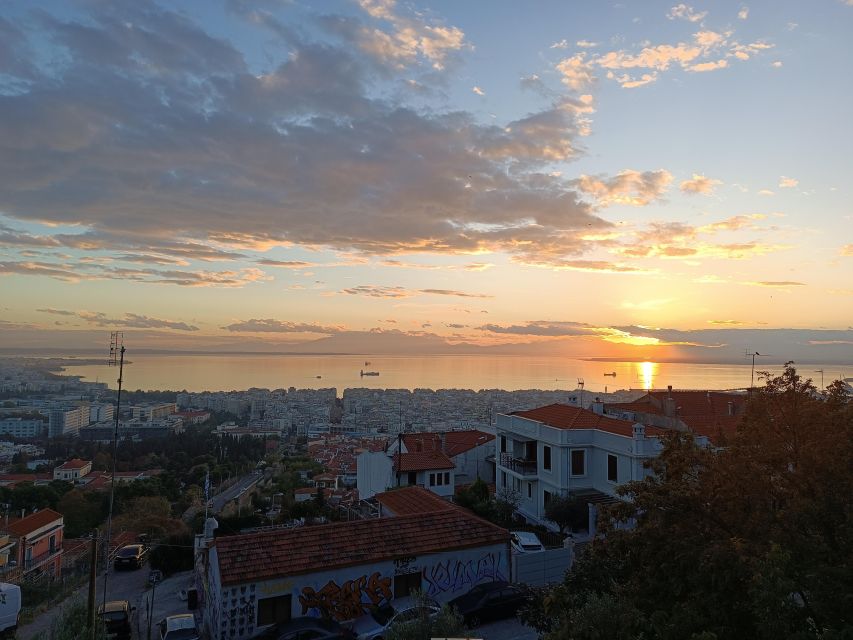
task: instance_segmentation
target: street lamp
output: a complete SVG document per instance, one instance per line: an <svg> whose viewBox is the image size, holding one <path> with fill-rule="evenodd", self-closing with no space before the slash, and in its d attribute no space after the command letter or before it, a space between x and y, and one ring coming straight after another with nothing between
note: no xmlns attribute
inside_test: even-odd
<svg viewBox="0 0 853 640"><path fill-rule="evenodd" d="M766 357L756 351L756 352L749 353L745 354L752 357L751 378L751 382L750 389L754 388L754 373L755 357L757 356L762 357Z"/></svg>

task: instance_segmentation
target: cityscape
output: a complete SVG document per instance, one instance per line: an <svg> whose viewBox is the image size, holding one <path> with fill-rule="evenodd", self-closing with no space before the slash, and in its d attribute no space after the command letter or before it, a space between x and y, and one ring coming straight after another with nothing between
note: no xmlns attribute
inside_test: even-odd
<svg viewBox="0 0 853 640"><path fill-rule="evenodd" d="M35 640L840 640L853 637L853 223L851 183L853 0L447 2L443 0L7 0L0 13L0 639Z"/></svg>

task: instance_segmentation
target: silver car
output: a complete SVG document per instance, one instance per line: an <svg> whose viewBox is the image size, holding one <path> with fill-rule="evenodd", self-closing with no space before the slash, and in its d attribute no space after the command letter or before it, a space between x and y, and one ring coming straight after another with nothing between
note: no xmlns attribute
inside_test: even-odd
<svg viewBox="0 0 853 640"><path fill-rule="evenodd" d="M422 616L433 618L440 612L441 608L435 601L427 598L415 598L410 596L394 600L389 604L382 605L372 612L356 619L350 628L355 634L358 640L382 640L388 628L395 624L402 624L413 621Z"/></svg>

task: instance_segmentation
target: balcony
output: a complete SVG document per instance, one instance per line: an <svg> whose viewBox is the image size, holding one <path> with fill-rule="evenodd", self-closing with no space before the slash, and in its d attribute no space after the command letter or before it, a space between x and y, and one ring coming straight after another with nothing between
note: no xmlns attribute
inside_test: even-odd
<svg viewBox="0 0 853 640"><path fill-rule="evenodd" d="M58 546L48 552L40 554L37 556L25 559L24 566L24 572L29 571L39 567L54 559L62 553L62 547Z"/></svg>
<svg viewBox="0 0 853 640"><path fill-rule="evenodd" d="M527 459L515 458L509 453L500 453L500 466L524 476L535 476L538 472L538 467L537 460L533 459Z"/></svg>

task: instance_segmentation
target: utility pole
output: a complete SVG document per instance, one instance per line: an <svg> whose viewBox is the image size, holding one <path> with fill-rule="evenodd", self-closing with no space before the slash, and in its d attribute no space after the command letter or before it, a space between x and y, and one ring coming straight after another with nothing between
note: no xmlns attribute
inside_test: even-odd
<svg viewBox="0 0 853 640"><path fill-rule="evenodd" d="M97 565L97 554L98 532L96 528L91 535L90 564L90 569L88 599L87 622L91 639L94 640L96 635L95 618L96 585Z"/></svg>
<svg viewBox="0 0 853 640"><path fill-rule="evenodd" d="M825 390L824 381L824 371L825 370L821 369L819 370L815 370L816 373L820 373L821 375L821 390Z"/></svg>
<svg viewBox="0 0 853 640"><path fill-rule="evenodd" d="M747 356L751 356L752 360L751 373L751 382L750 389L754 388L754 372L755 358L756 356L765 357L756 351L751 353L749 352L746 353Z"/></svg>
<svg viewBox="0 0 853 640"><path fill-rule="evenodd" d="M125 349L123 342L123 332L111 332L109 367L119 365L119 376L117 380L117 398L114 427L112 470L107 530L104 548L103 587L103 604L106 604L110 546L111 540L112 519L116 479L117 449L123 370L123 364Z"/></svg>

